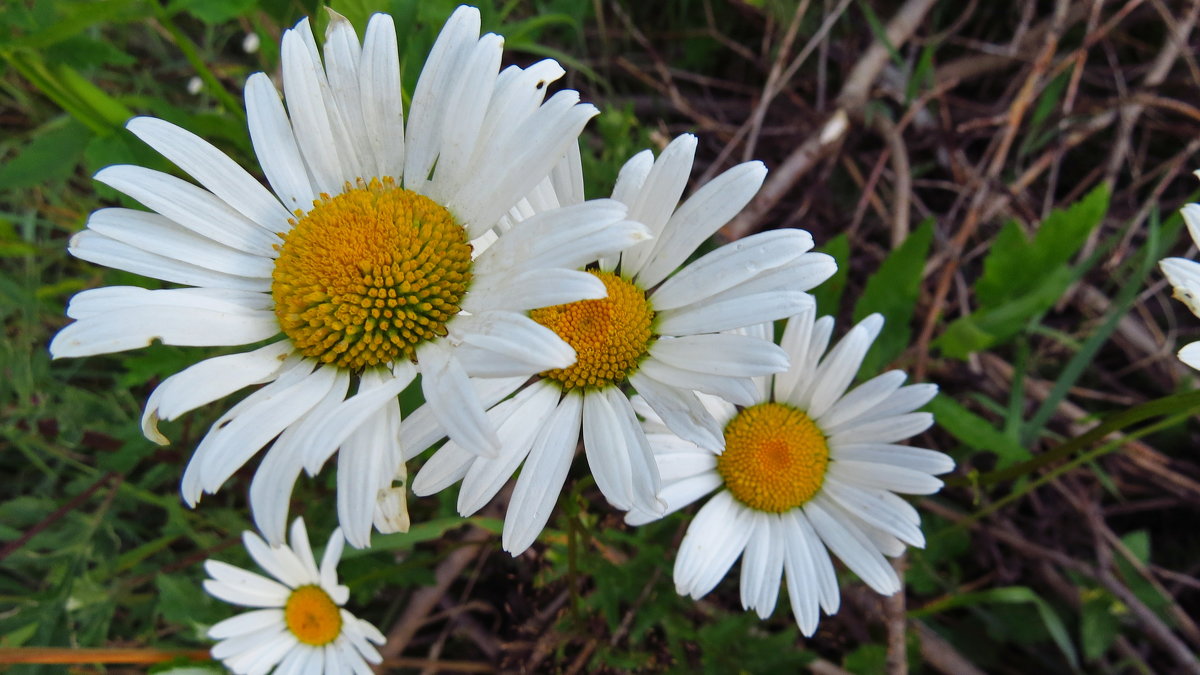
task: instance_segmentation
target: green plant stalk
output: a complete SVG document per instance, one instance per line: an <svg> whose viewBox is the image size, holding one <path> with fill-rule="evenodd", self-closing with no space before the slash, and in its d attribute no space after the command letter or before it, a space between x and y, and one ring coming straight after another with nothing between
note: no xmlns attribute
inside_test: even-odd
<svg viewBox="0 0 1200 675"><path fill-rule="evenodd" d="M1124 284L1113 303L1110 313L1103 325L1089 337L1068 363L1052 389L1023 431L1022 442L1028 446L1047 423L1069 391L1082 375L1086 368L1092 364L1094 357L1115 329L1119 321L1129 310L1138 294L1144 286L1142 282L1160 255L1159 227L1150 227L1149 239L1145 246L1143 259L1128 283Z"/></svg>
<svg viewBox="0 0 1200 675"><path fill-rule="evenodd" d="M156 3L153 5L158 8L156 18L173 39L181 52L192 67L196 70L197 74L221 103L224 108L244 122L246 117L243 107L227 90L201 57L195 45L177 26L165 10Z"/></svg>
<svg viewBox="0 0 1200 675"><path fill-rule="evenodd" d="M9 64L44 95L65 111L98 135L106 135L121 127L133 114L129 109L104 93L68 66L59 63L49 68L38 55L29 52L5 51L0 53Z"/></svg>
<svg viewBox="0 0 1200 675"><path fill-rule="evenodd" d="M1164 428L1172 426L1200 411L1200 398L1196 404L1186 411L1171 416L1163 420L1111 441L1079 456L1032 479L1019 489L967 516L950 527L960 527L969 526L1063 474L1081 465L1092 461L1120 447L1128 442L1145 436ZM1056 449L1071 445L1074 441L1087 437L1096 429ZM1046 456L1043 455L1019 466L1026 466ZM1200 392L1193 392L1187 396L1200 397Z"/></svg>
<svg viewBox="0 0 1200 675"><path fill-rule="evenodd" d="M1067 457L1111 433L1148 418L1176 413L1184 417L1200 412L1200 390L1173 395L1147 402L1113 415L1092 429L1023 463L983 474L974 480L963 478L949 478L945 482L948 486L989 485L1021 477L1059 460Z"/></svg>

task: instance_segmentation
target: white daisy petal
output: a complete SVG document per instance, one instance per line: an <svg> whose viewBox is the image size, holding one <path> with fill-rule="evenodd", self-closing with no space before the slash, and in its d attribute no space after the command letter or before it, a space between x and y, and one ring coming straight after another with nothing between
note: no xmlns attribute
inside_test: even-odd
<svg viewBox="0 0 1200 675"><path fill-rule="evenodd" d="M849 482L842 482L836 473L831 471L826 477L822 487L822 494L826 496L863 521L892 535L911 546L924 548L925 540L918 526L897 511L877 493L860 488Z"/></svg>
<svg viewBox="0 0 1200 675"><path fill-rule="evenodd" d="M341 138L341 124L337 117L338 112L327 107L323 90L329 86L312 38L309 22L306 17L293 28L284 32L281 47L281 65L284 92L297 144L319 192L335 195L341 191L344 183L362 175L354 171L349 157L343 158L343 154L352 152L348 139Z"/></svg>
<svg viewBox="0 0 1200 675"><path fill-rule="evenodd" d="M400 179L403 175L405 151L404 141L405 137L400 68L394 21L390 15L378 13L371 16L364 37L358 71L361 113L367 146L373 149L376 175Z"/></svg>
<svg viewBox="0 0 1200 675"><path fill-rule="evenodd" d="M822 609L829 615L835 614L840 606L840 593L836 573L828 551L802 509L793 509L783 516L792 520L797 532L804 538L806 547L812 561L812 570Z"/></svg>
<svg viewBox="0 0 1200 675"><path fill-rule="evenodd" d="M785 550L783 565L786 576L786 583L790 602L797 624L804 636L810 636L815 632L820 616L820 591L815 579L814 561L810 549L814 546L823 548L822 544L813 537L805 536L796 519L785 514L780 518L777 533Z"/></svg>
<svg viewBox="0 0 1200 675"><path fill-rule="evenodd" d="M691 172L697 143L696 137L691 134L681 134L665 147L644 179L640 190L630 201L630 218L645 224L656 238L663 232L685 189ZM657 242L652 245L631 250L622 255L622 267L624 273L636 279L642 268L659 246Z"/></svg>
<svg viewBox="0 0 1200 675"><path fill-rule="evenodd" d="M255 153L270 185L290 213L310 209L318 193L301 156L293 131L277 91L265 73L255 73L248 78L245 87L245 95L249 133Z"/></svg>
<svg viewBox="0 0 1200 675"><path fill-rule="evenodd" d="M813 302L812 296L800 291L760 293L708 303L699 302L677 309L663 311L659 315L658 330L665 335L684 335L725 331L790 316L801 312Z"/></svg>
<svg viewBox="0 0 1200 675"><path fill-rule="evenodd" d="M538 431L552 415L559 398L559 392L551 385L541 382L524 389L516 398L516 403L496 431L501 441L499 455L494 458L481 457L472 464L463 479L459 494L458 509L460 515L470 516L492 499L529 453Z"/></svg>
<svg viewBox="0 0 1200 675"><path fill-rule="evenodd" d="M499 357L515 364L519 372L506 374L510 377L521 374L532 375L540 371L567 367L575 363L576 357L575 351L552 331L535 322L527 316L509 311L485 311L457 320L451 326L453 336L462 343L482 352L481 359L495 359ZM470 375L475 372L465 363L464 367ZM522 363L525 369L519 370Z"/></svg>
<svg viewBox="0 0 1200 675"><path fill-rule="evenodd" d="M650 354L656 359L677 368L721 376L738 377L747 377L771 374L786 370L789 364L787 352L771 342L748 336L729 333L715 333L671 338L665 337L655 341L650 348Z"/></svg>
<svg viewBox="0 0 1200 675"><path fill-rule="evenodd" d="M871 343L868 331L864 326L860 325L852 329L824 358L813 376L816 382L812 392L807 410L812 417L818 419L835 403L839 400L853 380ZM882 318L877 313L874 317Z"/></svg>
<svg viewBox="0 0 1200 675"><path fill-rule="evenodd" d="M891 595L900 589L901 585L892 567L861 531L851 523L838 517L839 508L818 496L803 507L803 512L827 547L866 583L877 592L886 595Z"/></svg>
<svg viewBox="0 0 1200 675"><path fill-rule="evenodd" d="M850 461L899 467L932 475L939 475L952 471L955 466L954 460L943 453L921 448L890 444L852 444L832 443L831 448L831 455L837 465L845 461Z"/></svg>
<svg viewBox="0 0 1200 675"><path fill-rule="evenodd" d="M502 540L503 549L515 556L527 549L541 532L549 518L566 478L580 436L583 398L581 394L569 394L563 398L536 438L514 490L505 522Z"/></svg>
<svg viewBox="0 0 1200 675"><path fill-rule="evenodd" d="M899 466L855 461L840 460L830 464L830 473L856 485L906 494L926 495L936 493L943 485L942 481L921 471Z"/></svg>
<svg viewBox="0 0 1200 675"><path fill-rule="evenodd" d="M755 610L760 618L766 619L770 617L775 607L783 572L786 546L792 543L784 531L778 516L762 513L754 513L752 520L752 528L742 560L741 569L740 589L743 608Z"/></svg>
<svg viewBox="0 0 1200 675"><path fill-rule="evenodd" d="M1186 364L1195 369L1200 369L1200 342L1194 342L1187 345L1178 351L1178 357Z"/></svg>
<svg viewBox="0 0 1200 675"><path fill-rule="evenodd" d="M234 592L235 600L218 595L223 600L236 604L251 606L282 607L291 591L282 584L262 576L216 560L208 560L205 564L206 571L212 577L212 581ZM243 597L237 594L244 594L245 601L262 600L253 604L236 599Z"/></svg>
<svg viewBox="0 0 1200 675"><path fill-rule="evenodd" d="M281 625L284 620L284 614L281 609L269 608L247 612L228 618L213 625L207 633L208 637L215 640L220 640L263 629L273 625Z"/></svg>
<svg viewBox="0 0 1200 675"><path fill-rule="evenodd" d="M661 311L680 308L703 300L753 278L765 271L792 263L813 247L812 236L804 230L780 229L752 235L718 248L690 264L661 285L652 295L655 308Z"/></svg>
<svg viewBox="0 0 1200 675"><path fill-rule="evenodd" d="M705 408L693 392L664 384L638 371L629 376L629 381L669 429L684 439L701 447L718 450L724 447L724 440L720 425Z"/></svg>
<svg viewBox="0 0 1200 675"><path fill-rule="evenodd" d="M146 251L139 247L118 241L94 231L86 230L71 236L68 250L74 257L111 268L123 270L148 277L175 283L213 288L225 288L252 291L269 291L270 281L264 278L233 275Z"/></svg>
<svg viewBox="0 0 1200 675"><path fill-rule="evenodd" d="M89 230L143 251L191 265L237 277L264 279L270 279L273 266L270 259L242 252L196 234L155 213L122 208L107 208L96 211L89 217L87 225Z"/></svg>
<svg viewBox="0 0 1200 675"><path fill-rule="evenodd" d="M664 513L666 505L657 496L661 483L658 471L648 442L638 425L635 413L626 395L618 389L610 388L600 392L608 398L610 405L621 423L617 426L624 437L632 473L632 493L633 505L639 509L655 513Z"/></svg>
<svg viewBox="0 0 1200 675"><path fill-rule="evenodd" d="M452 441L448 441L429 458L415 476L411 486L414 494L418 496L429 496L446 488L464 477L478 455L465 450Z"/></svg>
<svg viewBox="0 0 1200 675"><path fill-rule="evenodd" d="M681 369L650 357L640 364L639 371L644 375L666 385L685 390L697 391L720 397L738 405L750 405L754 403L755 390L752 382L746 378L728 377Z"/></svg>
<svg viewBox="0 0 1200 675"><path fill-rule="evenodd" d="M698 513L689 527L678 551L674 574L677 592L698 599L711 591L745 549L751 534L751 512L737 503L728 491L720 491Z"/></svg>
<svg viewBox="0 0 1200 675"><path fill-rule="evenodd" d="M145 300L144 304L116 309L77 320L60 331L51 342L50 351L55 358L86 356L117 352L151 345L156 341L166 344L184 346L212 346L243 345L267 339L279 334L278 324L272 312L246 309L236 303L180 294L175 290L148 291L136 289Z"/></svg>
<svg viewBox="0 0 1200 675"><path fill-rule="evenodd" d="M822 428L827 434L833 434L833 428L842 423L850 422L895 394L907 377L902 371L889 371L860 385L839 399L818 417Z"/></svg>
<svg viewBox="0 0 1200 675"><path fill-rule="evenodd" d="M680 480L664 485L659 492L658 499L667 506L662 513L646 510L633 509L626 515L626 522L632 525L639 525L659 519L689 505L723 485L723 481L715 471L707 471L685 479Z"/></svg>
<svg viewBox="0 0 1200 675"><path fill-rule="evenodd" d="M406 188L420 192L432 169L442 145L443 123L448 112L446 108L448 98L441 93L450 90L462 64L471 48L478 40L480 28L479 10L461 5L448 19L431 50L414 89L407 128L407 143L404 174Z"/></svg>
<svg viewBox="0 0 1200 675"><path fill-rule="evenodd" d="M275 381L250 395L219 418L197 448L184 473L185 499L193 504L199 499L198 487L211 494L269 441L315 406L333 386L336 376L335 369L320 367L310 373L312 363L300 363Z"/></svg>
<svg viewBox="0 0 1200 675"><path fill-rule="evenodd" d="M495 430L488 421L481 403L469 382L467 374L448 347L438 342L426 342L418 349L417 356L422 376L422 389L427 403L450 438L463 447L482 456L493 456L500 451L501 446Z"/></svg>
<svg viewBox="0 0 1200 675"><path fill-rule="evenodd" d="M349 599L349 588L337 583L336 566L343 544L341 530L335 530L327 545L318 576L303 520L297 517L291 529L291 546L268 547L256 534L245 532L243 538L252 556L266 569L290 579L294 590L261 576L215 560L206 561L205 568L211 578L204 581L206 591L218 598L236 604L272 608L249 612L218 623L209 630L210 636L220 641L212 648L212 656L234 672L264 674L274 668L276 673L336 673L366 668L363 657L377 663L382 659L371 642L382 644L384 638L374 626L358 618L341 606ZM292 598L301 593L308 595L307 602L293 603ZM295 627L297 618L305 628ZM324 643L314 645L314 638Z"/></svg>
<svg viewBox="0 0 1200 675"><path fill-rule="evenodd" d="M478 144L481 129L499 70L504 38L490 33L481 37L465 55L453 81L455 86L446 96L443 141L430 194L440 200L450 196L469 179L475 168L471 163L472 155Z"/></svg>
<svg viewBox="0 0 1200 675"><path fill-rule="evenodd" d="M171 175L133 165L117 165L104 168L95 175L95 179L135 199L154 211L191 231L237 250L265 257L274 257L274 247L280 243L279 237L240 213L212 193Z"/></svg>
<svg viewBox="0 0 1200 675"><path fill-rule="evenodd" d="M298 556L287 546L269 547L263 539L253 532L245 531L242 537L243 544L247 551L260 567L292 589L316 581L316 574L310 574Z"/></svg>
<svg viewBox="0 0 1200 675"><path fill-rule="evenodd" d="M234 209L270 232L279 232L291 215L270 192L260 185L252 176L226 155L198 136L164 120L148 117L134 117L125 127L169 160Z"/></svg>
<svg viewBox="0 0 1200 675"><path fill-rule="evenodd" d="M480 254L475 263L476 275L486 275L516 269L521 270L544 268L580 268L595 258L598 250L592 247L595 242L600 241L627 246L630 242L628 237L611 235L610 229L626 229L625 206L613 200L593 200L581 204L545 212L523 221L520 226L497 241ZM644 227L635 223L628 223L628 229L649 236ZM608 252L601 248L598 252Z"/></svg>
<svg viewBox="0 0 1200 675"><path fill-rule="evenodd" d="M509 275L502 285L486 285L482 283L468 293L463 304L463 309L473 314L488 310L522 311L589 299L605 298L607 293L602 281L594 275L582 271L550 268L525 270Z"/></svg>
<svg viewBox="0 0 1200 675"><path fill-rule="evenodd" d="M391 375L383 378L375 387L361 388L356 394L346 399L328 414L313 422L309 436L298 441L307 466L314 469L324 463L349 435L374 416L379 409L395 402L395 397L409 385L416 376L415 368L409 362L394 365Z"/></svg>
<svg viewBox="0 0 1200 675"><path fill-rule="evenodd" d="M142 429L147 438L161 444L170 442L157 429L158 420L172 420L193 409L221 398L250 385L263 383L272 380L282 367L291 345L282 340L250 352L214 357L198 363L163 380L147 400L142 419Z"/></svg>
<svg viewBox="0 0 1200 675"><path fill-rule="evenodd" d="M889 443L908 438L928 429L933 423L933 416L928 413L910 413L902 415L898 415L862 424L841 432L832 440L839 444L874 443Z"/></svg>
<svg viewBox="0 0 1200 675"><path fill-rule="evenodd" d="M402 448L402 459L406 461L422 453L446 435L429 406L422 406L402 420L400 435ZM523 375L518 377L486 379L475 379L473 383L481 403L485 408L489 408L516 391L528 378Z"/></svg>
<svg viewBox="0 0 1200 675"><path fill-rule="evenodd" d="M622 510L629 510L634 502L629 449L625 445L625 437L619 427L623 420L601 391L588 391L583 394L583 431L585 452L590 470L600 490L610 504Z"/></svg>
<svg viewBox="0 0 1200 675"><path fill-rule="evenodd" d="M654 287L680 266L706 240L736 215L749 201L760 187L768 171L761 162L754 161L738 165L722 173L700 188L677 209L657 240L651 257L638 273L637 280L647 287Z"/></svg>

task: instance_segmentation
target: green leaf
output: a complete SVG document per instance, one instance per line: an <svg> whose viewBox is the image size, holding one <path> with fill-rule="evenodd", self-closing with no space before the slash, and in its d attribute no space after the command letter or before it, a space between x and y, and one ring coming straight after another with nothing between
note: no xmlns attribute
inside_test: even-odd
<svg viewBox="0 0 1200 675"><path fill-rule="evenodd" d="M831 277L810 292L815 298L817 305L817 315L837 315L841 299L847 280L849 268L848 262L850 253L848 237L843 233L831 239L822 247L815 249L832 256L837 264L837 270Z"/></svg>
<svg viewBox="0 0 1200 675"><path fill-rule="evenodd" d="M206 23L211 24L223 23L244 14L255 5L255 0L178 0L168 6L167 12L171 14L184 10L190 13Z"/></svg>
<svg viewBox="0 0 1200 675"><path fill-rule="evenodd" d="M940 394L928 404L928 408L934 415L938 426L947 431L958 440L973 449L991 452L997 456L997 468L1003 468L1032 457L1030 452L1015 439L1002 432L985 419L968 410L947 396Z"/></svg>
<svg viewBox="0 0 1200 675"><path fill-rule="evenodd" d="M1029 242L1015 221L1008 223L1001 231L992 245L984 262L984 274L975 284L975 293L981 309L994 308L1033 292L1044 285L1045 278L1055 273L1075 256L1096 226L1102 221L1108 209L1109 193L1106 185L1102 184L1065 210L1055 209L1041 224L1033 240Z"/></svg>
<svg viewBox="0 0 1200 675"><path fill-rule="evenodd" d="M855 306L853 316L856 322L875 312L882 314L886 320L883 330L864 359L860 372L876 373L902 353L909 343L911 335L911 321L919 295L921 278L933 235L933 219L926 219L900 246L893 250L867 282L863 292Z"/></svg>
<svg viewBox="0 0 1200 675"><path fill-rule="evenodd" d="M1079 664L1078 656L1065 625L1052 606L1044 600L1030 588L1022 586L1015 586L990 589L972 593L961 593L949 596L943 601L931 603L918 610L909 611L910 616L918 618L937 614L953 608L977 606L983 604L1031 604L1035 609L1047 633L1062 653L1073 669L1077 669Z"/></svg>
<svg viewBox="0 0 1200 675"><path fill-rule="evenodd" d="M1119 631L1120 621L1117 615L1120 607L1108 593L1100 591L1084 591L1085 595L1091 594L1082 604L1080 622L1080 641L1085 660L1096 660L1110 649Z"/></svg>
<svg viewBox="0 0 1200 675"><path fill-rule="evenodd" d="M32 134L34 140L23 148L16 156L4 162L0 169L0 189L22 188L67 178L74 172L79 158L91 136L87 128L82 124L72 119L59 118L43 126Z"/></svg>

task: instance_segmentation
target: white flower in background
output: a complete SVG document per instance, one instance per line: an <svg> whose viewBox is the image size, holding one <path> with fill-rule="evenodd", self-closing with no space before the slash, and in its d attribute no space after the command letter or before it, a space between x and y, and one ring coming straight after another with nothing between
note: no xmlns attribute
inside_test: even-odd
<svg viewBox="0 0 1200 675"><path fill-rule="evenodd" d="M1200 263L1184 258L1173 257L1160 260L1160 268L1174 289L1174 297L1183 302L1194 315L1200 317ZM1193 242L1200 247L1200 204L1188 204L1181 211ZM1178 353L1179 358L1186 364L1195 369L1200 369L1200 342L1192 342L1181 349Z"/></svg>
<svg viewBox="0 0 1200 675"><path fill-rule="evenodd" d="M881 315L868 316L826 354L833 326L830 316L815 322L812 308L790 320L780 343L792 359L787 372L759 380L754 401L739 408L714 397L703 398L724 430L724 451L705 448L677 436L650 407L636 400L663 484L661 495L670 513L717 491L697 513L683 540L673 569L677 592L699 599L713 589L741 555L741 595L743 606L766 618L773 612L784 575L793 613L802 632L810 636L817 627L820 609L831 615L839 608L840 594L829 550L878 593L890 595L900 589L900 581L884 556L898 556L907 545L924 547L917 511L897 494L932 494L943 485L935 476L953 470L954 460L941 452L895 444L927 429L933 422L932 414L916 411L938 392L933 384L902 385L907 376L901 371L888 371L846 392L883 323ZM626 517L630 524L644 524L662 515L637 508ZM768 338L770 324L750 331Z"/></svg>
<svg viewBox="0 0 1200 675"><path fill-rule="evenodd" d="M564 72L553 60L500 71L502 37L480 34L479 11L462 6L448 19L423 68L404 120L395 28L389 15L373 15L361 46L349 21L332 13L321 60L307 18L282 36L282 73L288 111L265 73L250 76L245 91L250 137L272 193L221 151L191 133L160 119L134 118L127 127L204 186L138 166L108 166L95 178L140 201L154 212L109 207L91 215L86 230L71 238L70 252L81 259L194 288L158 290L118 286L85 291L72 298L67 314L75 320L55 337L50 348L55 358L118 352L154 343L195 346L267 345L203 361L165 380L148 399L142 424L147 437L166 444L156 425L249 386L264 384L221 417L201 442L183 476L182 493L189 505L217 489L263 446L273 441L250 487L255 520L270 542L282 541L291 489L302 468L313 475L339 447L337 507L348 542L368 546L372 522L383 532L406 529L397 395L419 374L427 406L460 447L485 455L496 455L502 445L470 382L476 376L531 374L575 363L572 347L525 314L531 308L605 296L604 283L576 268L650 236L642 225L624 220L626 206L610 199L547 211L496 238L490 229L564 158L596 108L579 104L577 91L561 91L543 103L546 85ZM483 365L478 367L457 356L465 344ZM576 242L566 248L546 231Z"/></svg>
<svg viewBox="0 0 1200 675"><path fill-rule="evenodd" d="M607 287L607 297L533 310L532 317L567 341L579 356L575 365L547 370L512 397L489 410L503 445L498 457L484 458L463 448L453 437L426 462L413 481L414 493L427 496L461 480L457 509L467 516L486 504L523 462L504 524L502 547L516 555L530 546L546 523L564 483L581 433L588 465L605 499L618 508L660 509L658 470L625 391L630 384L677 434L718 451L722 445L721 428L692 391L704 391L746 405L756 396L751 378L786 369L787 355L770 340L721 332L792 315L812 301L805 292L833 274L836 265L828 255L810 252L814 241L806 231L790 229L765 232L725 245L676 271L700 245L741 210L759 189L767 171L760 162L748 162L726 171L679 204L693 165L696 138L685 134L670 144L656 161L648 150L637 155L623 167L612 197L629 205L629 218L645 223L655 235L653 242L633 247L618 256L604 257L588 272ZM549 177L511 217L514 221L559 203L581 199L582 176L566 170ZM411 451L435 441L442 433L434 416L417 411L405 425ZM480 382L482 400L495 403L523 384L524 380ZM565 238L566 234L545 229L545 236ZM528 220L515 225L514 232L530 225Z"/></svg>
<svg viewBox="0 0 1200 675"><path fill-rule="evenodd" d="M210 595L229 603L258 609L240 614L215 624L209 631L209 637L219 641L211 650L212 656L236 674L261 675L275 668L278 675L306 673L353 673L369 675L373 672L366 663L379 664L383 658L372 644L382 645L386 639L371 623L357 618L342 607L349 597L349 588L338 584L336 569L345 543L341 530L335 530L325 548L319 569L310 546L303 520L298 517L292 524L290 546L269 547L256 533L244 532L243 541L248 552L259 565L279 581L215 560L206 561L205 568L211 578L205 580L204 587Z"/></svg>

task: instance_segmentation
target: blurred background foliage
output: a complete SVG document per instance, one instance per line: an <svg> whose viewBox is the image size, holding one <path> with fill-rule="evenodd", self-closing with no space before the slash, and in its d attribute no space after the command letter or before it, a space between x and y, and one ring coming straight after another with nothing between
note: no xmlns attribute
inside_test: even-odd
<svg viewBox="0 0 1200 675"><path fill-rule="evenodd" d="M687 130L701 135L695 183L745 159L762 158L774 172L763 197L719 236L725 240L772 227L805 227L840 264L839 274L815 291L821 311L839 316L839 332L873 311L888 318L862 374L897 366L943 390L931 405L939 425L916 443L951 453L960 464L946 492L920 501L929 546L905 556L906 595L884 602L843 570L843 608L810 639L800 639L785 599L768 621L741 610L735 573L700 602L676 596L669 572L689 514L628 529L578 465L547 530L532 550L513 560L496 545L503 502L466 521L454 515L455 490L412 502L413 531L375 538L372 550L347 552L341 570L357 612L389 634L388 668L424 671L709 672L1198 672L1200 596L1200 486L1194 374L1174 358L1176 346L1197 337L1200 322L1169 299L1155 262L1190 248L1176 209L1197 195L1188 171L1200 165L1200 70L1195 59L1197 3L1128 0L998 3L865 0L677 0L670 2L513 0L482 3L484 29L505 34L509 63L556 58L569 70L563 82L603 109L582 140L589 198L606 195L625 159ZM179 173L122 128L132 115L152 114L193 130L253 170L240 86L256 70L277 76L280 34L305 15L321 30L327 19L317 0L28 0L0 6L0 318L0 647L130 647L150 660L207 647L206 628L234 611L201 592L203 559L251 565L237 538L248 527L247 469L194 511L181 505L176 486L191 450L225 405L209 406L163 428L173 444L156 447L138 431L142 403L157 381L215 351L168 347L51 363L46 348L74 291L105 285L157 282L70 259L65 244L98 206L135 204L89 177L109 164L134 163ZM330 3L361 30L376 10L395 16L407 92L454 1L346 0ZM299 483L292 504L319 543L335 525L332 472ZM213 669L181 653L158 670ZM13 672L66 672L66 665L23 665ZM78 664L71 673L146 668Z"/></svg>

